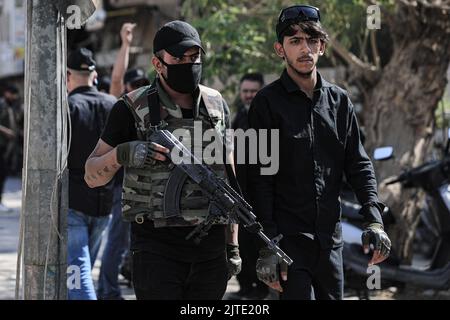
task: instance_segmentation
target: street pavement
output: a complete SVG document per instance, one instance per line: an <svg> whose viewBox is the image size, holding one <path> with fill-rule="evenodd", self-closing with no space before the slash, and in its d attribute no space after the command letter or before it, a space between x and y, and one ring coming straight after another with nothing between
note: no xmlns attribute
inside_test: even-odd
<svg viewBox="0 0 450 320"><path fill-rule="evenodd" d="M9 300L14 299L15 294L17 255L17 251L19 236L19 222L21 206L21 199L22 195L21 188L21 180L18 178L9 178L6 182L5 190L3 196L3 204L12 210L8 212L0 212L0 300ZM449 292L445 292L444 296L438 292L428 290L428 291L419 294L409 295L402 297L408 299L450 299ZM126 300L131 300L135 299L134 292L127 284L126 280L121 275L119 281L121 284L122 294ZM395 290L393 291L387 290L371 295L371 299L402 299L401 295L395 294ZM93 276L96 287L99 273L100 261L104 245L107 239L105 232L100 252L93 269ZM228 283L227 291L223 299L227 299L231 293L239 290L239 286L234 276ZM345 299L353 300L358 298L354 295L347 295Z"/></svg>
<svg viewBox="0 0 450 320"><path fill-rule="evenodd" d="M18 178L9 178L6 182L3 198L3 204L12 210L5 212L0 212L0 300L10 300L15 298L16 272L18 243L19 239L19 220L20 216L22 192L21 191L21 180ZM135 299L133 288L128 287L127 282L121 275L119 281L121 284L122 294L126 300L131 300ZM105 232L100 251L93 270L93 276L96 287L99 273L101 255L103 247L107 239L106 232ZM227 294L239 290L239 286L234 277L229 282L227 290Z"/></svg>
<svg viewBox="0 0 450 320"><path fill-rule="evenodd" d="M21 204L21 180L16 178L7 180L3 197L3 204L11 209L9 212L0 212L0 299L14 299L15 291L17 252L19 229L19 220Z"/></svg>

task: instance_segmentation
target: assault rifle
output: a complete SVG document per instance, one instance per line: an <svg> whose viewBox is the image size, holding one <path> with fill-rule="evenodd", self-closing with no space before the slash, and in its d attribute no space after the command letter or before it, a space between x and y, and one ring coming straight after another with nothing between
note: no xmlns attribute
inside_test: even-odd
<svg viewBox="0 0 450 320"><path fill-rule="evenodd" d="M205 165L196 157L168 130L156 130L150 135L149 140L165 147L171 151L164 155L169 158L175 166L174 171L169 179L167 190L171 189L173 192L165 195L164 206L164 210L168 215L175 216L180 215L180 196L183 183L189 176L205 192L210 201L210 208L209 213L205 220L198 225L186 238L187 239L194 237L194 242L199 243L208 233L208 231L214 223L222 218L230 218L235 221L238 219L248 231L257 235L267 244L267 248L274 252L279 258L289 265L293 263L292 259L277 245L283 236L281 234L271 240L263 231L261 224L256 221L256 217L252 211L252 207L242 198L240 194L227 184L224 179L220 177L206 165ZM173 154L179 155L180 159L172 159Z"/></svg>

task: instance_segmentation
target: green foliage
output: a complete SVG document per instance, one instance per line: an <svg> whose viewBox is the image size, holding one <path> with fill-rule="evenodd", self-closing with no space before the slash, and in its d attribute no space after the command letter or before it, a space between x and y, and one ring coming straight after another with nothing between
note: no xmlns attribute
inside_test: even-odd
<svg viewBox="0 0 450 320"><path fill-rule="evenodd" d="M441 129L444 128L450 128L450 100L449 96L444 96L443 98L436 109L435 113L436 127Z"/></svg>
<svg viewBox="0 0 450 320"><path fill-rule="evenodd" d="M278 73L282 68L281 60L274 54L273 45L275 39L274 28L281 1L268 1L256 2L212 0L189 0L184 2L182 11L186 18L198 29L207 52L204 71L204 77L209 80L218 77L221 82L230 88L236 83L237 79L231 77L235 74L238 78L243 74L249 72Z"/></svg>
<svg viewBox="0 0 450 320"><path fill-rule="evenodd" d="M280 10L293 4L289 1L275 0L184 0L182 7L182 16L198 29L207 52L204 73L204 77L208 80L218 78L229 89L234 89L238 78L244 73L257 71L266 74L279 74L284 66L281 59L274 54L273 45L276 40L275 27ZM360 57L363 53L364 46L367 41L366 14L367 4L362 0L332 0L326 1L310 0L309 4L319 7L322 15L322 22L329 34L338 39L346 48L353 48L355 54ZM386 6L392 6L394 0L384 0L379 2Z"/></svg>

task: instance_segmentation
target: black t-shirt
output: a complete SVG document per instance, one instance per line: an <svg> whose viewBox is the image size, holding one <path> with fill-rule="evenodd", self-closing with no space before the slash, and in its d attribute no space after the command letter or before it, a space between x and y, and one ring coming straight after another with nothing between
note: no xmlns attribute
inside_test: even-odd
<svg viewBox="0 0 450 320"><path fill-rule="evenodd" d="M91 216L105 216L110 214L112 206L114 179L104 186L94 188L89 188L84 179L85 172L84 168L86 160L94 148L97 143L106 121L109 113L117 99L111 95L105 94L97 91L95 87L82 86L77 88L70 93L68 97L68 102L70 111L71 125L71 145L68 157L69 179L69 208L79 211Z"/></svg>
<svg viewBox="0 0 450 320"><path fill-rule="evenodd" d="M197 246L192 239L186 241L185 238L195 227L171 227L155 228L153 222L146 220L143 224L131 223L131 250L136 251L147 251L173 258L177 260L191 262L208 260L216 257L223 253L225 249L225 227L222 225L213 226L210 230L208 235ZM113 147L125 142L130 141L137 140L137 133L133 116L129 109L123 101L119 100L114 106L110 114L101 138L104 142ZM187 111L183 116L192 118L192 112Z"/></svg>

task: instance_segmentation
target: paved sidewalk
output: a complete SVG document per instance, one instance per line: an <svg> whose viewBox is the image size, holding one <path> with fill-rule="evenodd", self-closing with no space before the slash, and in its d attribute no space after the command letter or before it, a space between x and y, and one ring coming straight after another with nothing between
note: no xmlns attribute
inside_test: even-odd
<svg viewBox="0 0 450 320"><path fill-rule="evenodd" d="M3 197L3 204L12 210L8 212L0 212L0 299L14 299L16 274L17 252L19 229L19 219L21 204L21 180L16 178L7 180Z"/></svg>
<svg viewBox="0 0 450 320"><path fill-rule="evenodd" d="M22 196L21 187L21 180L18 178L9 178L6 183L5 187L5 191L3 195L4 205L11 209L9 212L0 212L0 300L9 300L14 299L15 295L16 270L17 258L17 249L19 237L19 222ZM122 291L124 298L128 300L135 299L134 291L126 285L126 281L122 278L120 278L122 285ZM98 278L102 248L100 251L99 256L94 266L93 275L95 282ZM237 282L234 278L229 281L227 292L231 292L238 291L239 287ZM107 237L105 235L103 240L102 247L105 243Z"/></svg>
<svg viewBox="0 0 450 320"><path fill-rule="evenodd" d="M21 191L21 180L18 178L11 178L6 181L5 190L3 196L4 204L12 210L5 212L0 212L0 300L9 300L14 299L15 292L17 254L17 249L19 237L19 222L22 192ZM403 293L396 293L396 291L387 290L371 293L371 299L450 299L450 291L443 291L425 290L417 288L416 290L410 289ZM135 299L133 290L127 286L123 278L121 278L122 287L122 292L125 299L130 300ZM223 299L227 299L228 295L239 290L239 285L234 277L228 283L227 291ZM102 246L97 260L94 266L93 275L95 282L98 278L101 254L106 240L106 232L105 234ZM358 298L355 295L351 294L344 299L353 300Z"/></svg>

